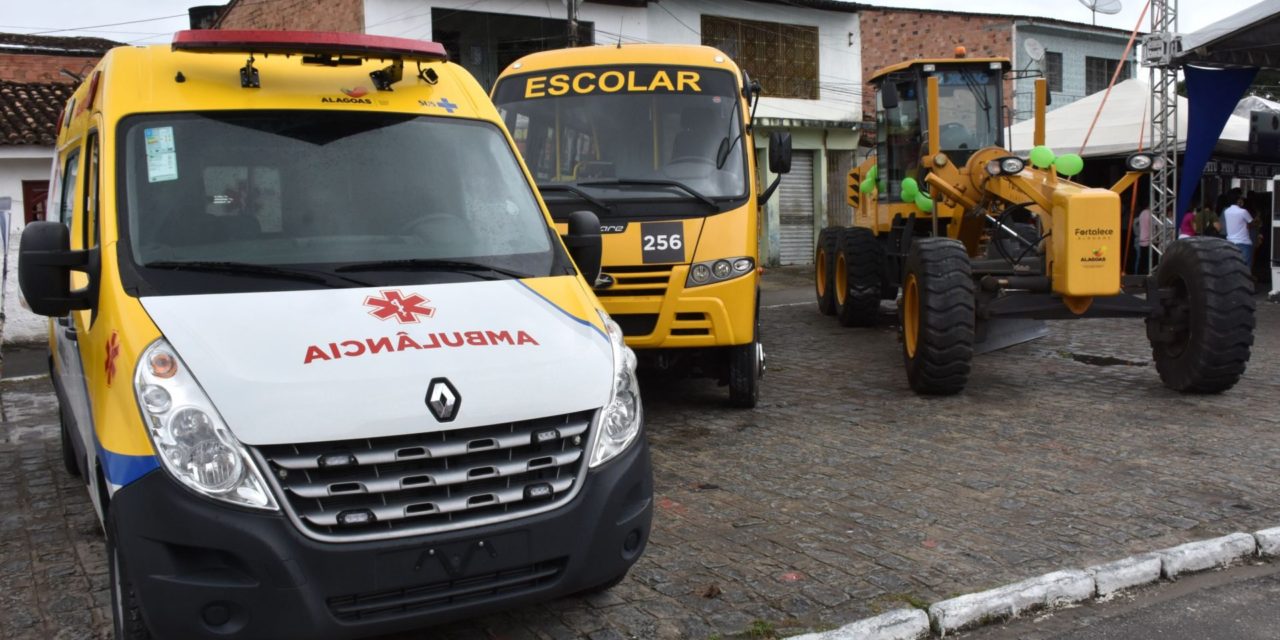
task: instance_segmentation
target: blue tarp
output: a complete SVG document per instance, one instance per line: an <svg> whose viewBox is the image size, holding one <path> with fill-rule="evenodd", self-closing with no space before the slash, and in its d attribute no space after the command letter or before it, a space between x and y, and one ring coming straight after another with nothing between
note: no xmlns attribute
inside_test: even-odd
<svg viewBox="0 0 1280 640"><path fill-rule="evenodd" d="M1189 108L1186 148L1182 163L1176 214L1175 218L1180 222L1181 215L1186 212L1204 169L1234 108L1252 82L1258 70L1256 67L1234 68L1206 68L1187 65L1184 70Z"/></svg>

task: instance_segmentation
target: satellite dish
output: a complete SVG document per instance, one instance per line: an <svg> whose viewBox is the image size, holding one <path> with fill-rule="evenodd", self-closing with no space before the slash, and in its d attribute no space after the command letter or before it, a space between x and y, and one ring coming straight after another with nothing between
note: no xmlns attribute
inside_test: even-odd
<svg viewBox="0 0 1280 640"><path fill-rule="evenodd" d="M1096 27L1096 17L1097 13L1102 13L1106 15L1114 15L1120 13L1122 7L1121 0L1079 0L1080 3L1093 12L1093 23Z"/></svg>
<svg viewBox="0 0 1280 640"><path fill-rule="evenodd" d="M1045 47L1037 40L1033 38L1027 38L1024 42L1024 49L1032 61L1039 61L1043 59L1045 54Z"/></svg>

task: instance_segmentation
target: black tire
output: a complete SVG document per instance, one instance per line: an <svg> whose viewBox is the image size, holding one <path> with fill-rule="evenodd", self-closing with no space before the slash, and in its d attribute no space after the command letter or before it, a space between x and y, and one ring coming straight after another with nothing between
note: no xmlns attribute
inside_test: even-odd
<svg viewBox="0 0 1280 640"><path fill-rule="evenodd" d="M825 315L835 315L834 271L836 262L838 227L827 227L820 231L815 250L814 268L815 276L815 294L817 298L819 311Z"/></svg>
<svg viewBox="0 0 1280 640"><path fill-rule="evenodd" d="M67 473L73 477L81 477L81 472L77 454L72 441L71 426L66 418L65 408L62 407L60 402L59 409L61 444L61 454L62 462Z"/></svg>
<svg viewBox="0 0 1280 640"><path fill-rule="evenodd" d="M1009 258L1016 259L1025 252L1027 257L1039 255L1037 250L1027 251L1028 247L1007 231L998 227L992 231L992 236L987 244L985 257L989 259L1003 259L1006 253ZM1023 239L1029 242L1038 244L1041 238L1038 227L1033 223L1015 222L1007 225ZM1005 254L1000 253L1002 248Z"/></svg>
<svg viewBox="0 0 1280 640"><path fill-rule="evenodd" d="M1163 384L1170 389L1186 393L1219 393L1234 386L1246 369L1254 339L1255 304L1249 270L1238 249L1222 238L1193 237L1175 241L1164 254L1154 276L1158 287L1171 292L1172 296L1165 304L1162 318L1148 320L1148 335L1151 340L1155 364Z"/></svg>
<svg viewBox="0 0 1280 640"><path fill-rule="evenodd" d="M920 238L913 242L905 266L902 303L900 307L904 361L909 383L915 392L927 395L951 395L964 390L970 370L975 333L975 287L971 275L971 263L964 246L958 241L945 238Z"/></svg>
<svg viewBox="0 0 1280 640"><path fill-rule="evenodd" d="M116 543L117 534L112 514L108 510L106 532L106 549L109 568L109 580L113 619L113 637L117 640L149 640L151 636L142 615L136 592L128 579L124 559Z"/></svg>
<svg viewBox="0 0 1280 640"><path fill-rule="evenodd" d="M757 308L753 339L749 344L728 347L729 405L736 408L750 409L756 407L758 402L763 353L760 342L759 313ZM757 293L757 305L759 299Z"/></svg>
<svg viewBox="0 0 1280 640"><path fill-rule="evenodd" d="M843 230L838 239L840 245L836 266L836 316L842 326L874 326L878 319L883 282L885 275L885 263L883 247L870 229L862 227L851 227Z"/></svg>

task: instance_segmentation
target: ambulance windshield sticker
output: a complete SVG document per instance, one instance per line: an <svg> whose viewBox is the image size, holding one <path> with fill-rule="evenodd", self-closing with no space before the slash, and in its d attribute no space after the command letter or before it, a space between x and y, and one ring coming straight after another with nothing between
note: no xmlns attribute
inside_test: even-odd
<svg viewBox="0 0 1280 640"><path fill-rule="evenodd" d="M178 176L178 171L173 130L172 126L143 129L147 162L148 179L150 183L177 180Z"/></svg>

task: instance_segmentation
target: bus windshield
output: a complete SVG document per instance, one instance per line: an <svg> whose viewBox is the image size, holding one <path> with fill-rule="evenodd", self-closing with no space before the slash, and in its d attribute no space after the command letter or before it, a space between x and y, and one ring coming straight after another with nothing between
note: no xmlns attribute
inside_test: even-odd
<svg viewBox="0 0 1280 640"><path fill-rule="evenodd" d="M578 67L523 74L501 79L494 90L494 101L539 186L552 193L576 193L599 202L634 199L655 200L672 199L710 201L746 198L747 188L742 116L734 76L728 71L648 65L620 67Z"/></svg>

